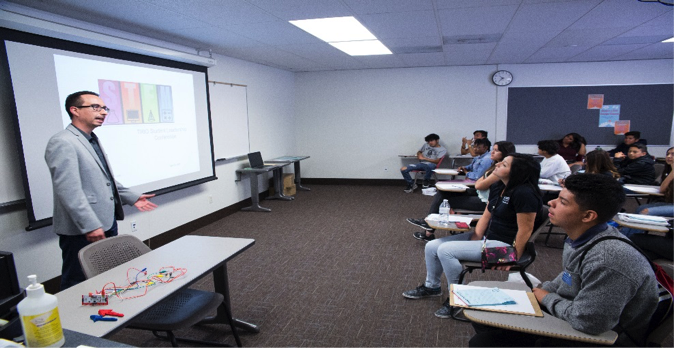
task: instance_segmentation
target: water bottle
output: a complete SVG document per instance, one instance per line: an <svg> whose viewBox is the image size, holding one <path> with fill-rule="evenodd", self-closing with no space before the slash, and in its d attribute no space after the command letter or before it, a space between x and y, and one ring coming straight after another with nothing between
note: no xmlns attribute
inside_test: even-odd
<svg viewBox="0 0 674 348"><path fill-rule="evenodd" d="M594 149L597 150L601 150L603 149L599 146L598 146Z"/></svg>
<svg viewBox="0 0 674 348"><path fill-rule="evenodd" d="M449 225L449 221L450 205L447 199L444 199L439 208L439 216L440 214L439 223L440 225L445 226Z"/></svg>

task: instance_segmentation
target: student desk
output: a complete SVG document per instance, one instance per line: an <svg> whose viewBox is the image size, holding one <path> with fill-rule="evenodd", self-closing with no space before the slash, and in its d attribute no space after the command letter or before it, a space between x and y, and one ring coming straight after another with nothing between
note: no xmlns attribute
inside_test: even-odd
<svg viewBox="0 0 674 348"><path fill-rule="evenodd" d="M266 165L261 168L256 168L248 167L235 170L240 175L246 174L250 180L252 206L242 208L243 211L271 212L271 209L262 207L259 204L259 194L258 175L272 171L273 171L273 178L275 190L274 196L267 197L267 199L294 200L294 197L288 197L283 194L282 172L282 168L290 164L289 162L276 163L278 164Z"/></svg>
<svg viewBox="0 0 674 348"><path fill-rule="evenodd" d="M294 166L295 179L296 187L299 190L310 191L310 188L305 187L301 186L301 178L300 165L300 161L310 158L310 156L284 156L282 157L274 158L274 159L266 161L268 163L288 163L288 164L292 163Z"/></svg>
<svg viewBox="0 0 674 348"><path fill-rule="evenodd" d="M621 226L624 227L632 228L646 231L646 233L655 232L660 235L661 234L663 235L667 233L671 227L651 224L640 223L631 221L627 221L620 218L620 215L617 215L612 219Z"/></svg>
<svg viewBox="0 0 674 348"><path fill-rule="evenodd" d="M464 309L464 314L470 321L485 325L543 336L563 339L605 345L612 345L618 337L617 333L613 331L608 331L598 335L592 335L581 332L572 328L570 324L543 311L543 317L539 317L487 311ZM497 287L505 289L509 289L531 291L526 285L521 283L492 281L476 281L469 284L470 285L489 287Z"/></svg>
<svg viewBox="0 0 674 348"><path fill-rule="evenodd" d="M438 221L425 219L426 223L432 228L436 230L445 230L449 231L453 234L456 232L465 232L470 231L470 226L467 228L458 228L455 223L456 222L449 222L448 225L440 225Z"/></svg>
<svg viewBox="0 0 674 348"><path fill-rule="evenodd" d="M561 192L563 188L564 187L562 187L558 185L542 184L538 184L539 188L541 191L556 192Z"/></svg>
<svg viewBox="0 0 674 348"><path fill-rule="evenodd" d="M441 181L436 183L435 186L438 190L448 192L464 192L468 189L467 186L474 186L476 182L468 180L459 180L455 181Z"/></svg>
<svg viewBox="0 0 674 348"><path fill-rule="evenodd" d="M188 287L209 273L213 274L215 291L222 294L227 302L231 305L226 264L230 260L250 247L256 242L252 239L200 236L188 235L125 263L56 294L58 300L60 317L63 328L69 330L97 337L106 337L125 327L132 319L154 305L177 291ZM110 296L108 306L82 306L81 301L82 295L101 290L106 283L113 282L119 287L127 285L127 272L130 268L147 269L148 273L158 272L161 267L172 266L188 269L186 274L170 283L151 286L143 297L121 300L115 296ZM88 317L104 307L125 315L114 322L94 322ZM216 317L208 318L207 323L227 323L224 306L218 306ZM255 325L235 319L237 326L252 332L260 332ZM124 296L129 297L142 294L143 289L125 292Z"/></svg>
<svg viewBox="0 0 674 348"><path fill-rule="evenodd" d="M641 194L657 196L664 196L664 194L659 191L660 187L658 186L647 185L625 184L623 187L634 192Z"/></svg>

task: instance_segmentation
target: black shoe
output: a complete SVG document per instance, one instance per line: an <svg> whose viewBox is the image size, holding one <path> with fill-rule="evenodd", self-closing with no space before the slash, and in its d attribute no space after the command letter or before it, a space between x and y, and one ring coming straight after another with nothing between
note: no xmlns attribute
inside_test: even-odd
<svg viewBox="0 0 674 348"><path fill-rule="evenodd" d="M430 185L430 181L428 180L423 180L422 184L422 188L428 188Z"/></svg>
<svg viewBox="0 0 674 348"><path fill-rule="evenodd" d="M408 218L406 221L425 230L429 231L433 231L434 229L429 226L423 219L419 219Z"/></svg>
<svg viewBox="0 0 674 348"><path fill-rule="evenodd" d="M435 239L435 236L432 232L430 236L428 236L426 235L426 231L422 231L420 232L416 232L413 234L414 238L419 239L417 240L427 241L425 242L431 241Z"/></svg>
<svg viewBox="0 0 674 348"><path fill-rule="evenodd" d="M406 193L410 193L414 192L414 191L418 186L417 187L416 183L411 184L413 185L408 185L406 189L403 191Z"/></svg>
<svg viewBox="0 0 674 348"><path fill-rule="evenodd" d="M442 292L441 287L433 288L429 288L422 285L415 289L403 292L403 296L407 298L414 299L420 299L429 297L433 297L442 296Z"/></svg>
<svg viewBox="0 0 674 348"><path fill-rule="evenodd" d="M449 298L447 298L443 304L443 306L435 312L435 316L441 318L445 319L447 318L451 318L451 313L453 309L450 307L449 302Z"/></svg>

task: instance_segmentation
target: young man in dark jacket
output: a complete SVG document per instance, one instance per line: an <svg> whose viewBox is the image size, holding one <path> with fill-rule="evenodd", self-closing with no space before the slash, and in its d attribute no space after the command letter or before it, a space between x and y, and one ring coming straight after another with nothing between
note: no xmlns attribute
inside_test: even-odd
<svg viewBox="0 0 674 348"><path fill-rule="evenodd" d="M618 164L618 171L621 176L621 182L625 184L630 184L651 185L655 184L655 179L654 160L647 152L647 148L645 145L638 143L633 143L629 148L627 159L625 159Z"/></svg>

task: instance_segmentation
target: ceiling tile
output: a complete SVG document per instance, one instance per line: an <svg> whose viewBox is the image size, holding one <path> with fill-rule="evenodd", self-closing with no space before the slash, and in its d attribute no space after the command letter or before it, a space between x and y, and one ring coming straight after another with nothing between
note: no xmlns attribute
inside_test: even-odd
<svg viewBox="0 0 674 348"><path fill-rule="evenodd" d="M410 67L431 66L441 66L445 65L445 60L444 53L440 52L436 53L424 53L402 54L397 55L406 65Z"/></svg>
<svg viewBox="0 0 674 348"><path fill-rule="evenodd" d="M374 56L357 56L353 58L370 68L376 68L374 69L385 68L398 68L407 67L407 65L395 55L376 55Z"/></svg>
<svg viewBox="0 0 674 348"><path fill-rule="evenodd" d="M329 0L246 0L261 9L285 21L304 19L352 16L353 12L339 1Z"/></svg>
<svg viewBox="0 0 674 348"><path fill-rule="evenodd" d="M495 6L515 5L519 5L523 0L436 0L436 9L453 9L462 8L479 7L483 8Z"/></svg>
<svg viewBox="0 0 674 348"><path fill-rule="evenodd" d="M273 45L297 44L322 42L321 40L286 21L277 20L273 22L257 23L248 23L224 27L236 34L267 44Z"/></svg>
<svg viewBox="0 0 674 348"><path fill-rule="evenodd" d="M444 45L445 60L448 65L475 65L486 64L487 60L490 56L496 45L495 43L486 43L482 44L466 44Z"/></svg>
<svg viewBox="0 0 674 348"><path fill-rule="evenodd" d="M518 6L513 5L509 6L499 6L480 8L475 7L446 10L439 10L438 13L443 36L450 36L473 35L503 33L511 21L517 10Z"/></svg>
<svg viewBox="0 0 674 348"><path fill-rule="evenodd" d="M621 55L625 54L643 47L648 46L645 44L637 44L633 45L617 45L597 46L586 51L576 56L569 59L568 61L596 61L609 60Z"/></svg>
<svg viewBox="0 0 674 348"><path fill-rule="evenodd" d="M223 25L233 25L245 23L252 23L269 22L279 19L256 6L252 5L248 2L243 0L183 0L177 1L155 0L145 0L154 4L159 7L183 14L207 23L218 26Z"/></svg>
<svg viewBox="0 0 674 348"><path fill-rule="evenodd" d="M663 6L659 4L649 3L637 1L604 1L578 20L571 28L576 29L605 28L621 27L626 23L632 23L636 25L647 22L661 15L666 12L672 12L671 7Z"/></svg>
<svg viewBox="0 0 674 348"><path fill-rule="evenodd" d="M548 42L545 46L548 47L557 47L578 46L589 47L601 44L606 41L614 38L617 32L623 32L628 30L630 28L622 28L618 30L605 28L598 28L596 29L573 29L565 30Z"/></svg>
<svg viewBox="0 0 674 348"><path fill-rule="evenodd" d="M543 29L550 31L560 31L569 27L580 18L595 7L601 0L584 0L582 1L524 4L520 8L507 29L517 32L537 31Z"/></svg>
<svg viewBox="0 0 674 348"><path fill-rule="evenodd" d="M568 46L567 47L561 46L553 46L551 47L544 47L538 50L533 54L525 60L525 63L539 63L558 62L562 62L575 56L581 53L586 50L588 50L588 46L574 46L576 47Z"/></svg>
<svg viewBox="0 0 674 348"><path fill-rule="evenodd" d="M416 11L412 12L375 14L358 16L361 23L366 27L380 40L392 38L408 38L432 36L439 33L434 14L432 11Z"/></svg>
<svg viewBox="0 0 674 348"><path fill-rule="evenodd" d="M655 43L632 51L622 55L618 55L614 57L615 60L619 60L646 59L674 59L674 43Z"/></svg>
<svg viewBox="0 0 674 348"><path fill-rule="evenodd" d="M367 14L394 13L395 12L407 12L427 10L433 10L433 5L431 0L370 0L366 1L360 0L341 0L355 13L360 15Z"/></svg>

